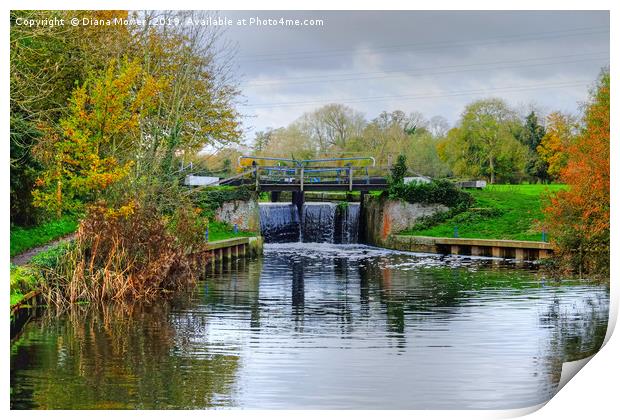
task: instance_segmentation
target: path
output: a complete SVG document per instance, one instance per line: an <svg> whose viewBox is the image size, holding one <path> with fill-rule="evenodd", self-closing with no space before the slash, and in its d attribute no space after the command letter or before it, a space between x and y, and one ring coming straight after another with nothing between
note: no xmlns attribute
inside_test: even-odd
<svg viewBox="0 0 620 420"><path fill-rule="evenodd" d="M30 261L33 257L39 253L44 251L62 242L68 241L74 238L76 234L72 233L52 241L40 246L32 248L19 254L18 254L11 258L11 263L17 265L24 265Z"/></svg>

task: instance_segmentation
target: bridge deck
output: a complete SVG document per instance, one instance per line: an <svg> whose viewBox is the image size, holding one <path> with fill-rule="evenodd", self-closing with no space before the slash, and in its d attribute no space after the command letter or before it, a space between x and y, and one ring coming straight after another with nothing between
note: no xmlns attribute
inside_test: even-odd
<svg viewBox="0 0 620 420"><path fill-rule="evenodd" d="M386 174L386 168L370 166L364 167L343 166L335 167L305 167L271 166L255 166L250 170L221 181L219 185L254 185L257 191L362 191L385 190L388 186Z"/></svg>
<svg viewBox="0 0 620 420"><path fill-rule="evenodd" d="M347 184L313 183L303 184L303 191L366 191L383 190L387 189L387 183L354 183L351 185ZM301 191L302 186L301 184L283 183L259 183L259 191Z"/></svg>

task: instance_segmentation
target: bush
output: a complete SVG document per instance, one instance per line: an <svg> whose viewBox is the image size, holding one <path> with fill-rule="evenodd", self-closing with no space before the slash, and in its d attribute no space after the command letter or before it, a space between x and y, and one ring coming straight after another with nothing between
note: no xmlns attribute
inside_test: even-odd
<svg viewBox="0 0 620 420"><path fill-rule="evenodd" d="M67 242L63 242L53 246L44 251L37 254L30 260L30 264L37 267L45 269L53 269L58 265L59 261L74 245L73 241L69 241Z"/></svg>
<svg viewBox="0 0 620 420"><path fill-rule="evenodd" d="M36 269L29 266L19 266L11 265L10 274L10 304L13 305L21 301L24 296L31 291L36 290L42 282L42 274Z"/></svg>
<svg viewBox="0 0 620 420"><path fill-rule="evenodd" d="M54 267L46 272L46 283L44 287L44 295L49 302L57 304L72 303L83 301L96 301L150 298L160 294L186 287L194 283L195 262L187 248L195 237L193 214L179 215L178 219L183 220L184 233L173 232L167 224L168 220L160 215L156 207L134 203L118 211L109 210L102 202L91 206L81 224L73 246L69 247L67 252L58 259ZM177 229L182 224L173 224Z"/></svg>
<svg viewBox="0 0 620 420"><path fill-rule="evenodd" d="M463 211L471 206L474 202L474 198L468 193L460 189L450 181L444 180L434 180L428 183L398 183L390 185L388 192L389 199L398 199L413 203L442 204L452 209L456 209Z"/></svg>

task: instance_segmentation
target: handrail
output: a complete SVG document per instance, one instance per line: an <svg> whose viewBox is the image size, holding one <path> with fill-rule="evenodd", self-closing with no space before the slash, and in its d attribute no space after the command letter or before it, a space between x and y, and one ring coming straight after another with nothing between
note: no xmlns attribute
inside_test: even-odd
<svg viewBox="0 0 620 420"><path fill-rule="evenodd" d="M331 158L311 159L299 160L290 158L268 157L257 156L249 155L242 155L238 157L238 166L244 167L250 165L244 165L241 163L243 159L252 159L254 167L255 162L261 160L273 161L288 162L294 163L297 167L304 166L310 163L319 162L339 162L352 161L369 160L372 162L371 166L374 167L376 166L376 161L374 157L370 156L347 157Z"/></svg>
<svg viewBox="0 0 620 420"><path fill-rule="evenodd" d="M253 167L252 169L236 175L225 179L220 181L219 180L219 185L224 185L230 181L241 178L247 175L249 175L257 171L259 167Z"/></svg>

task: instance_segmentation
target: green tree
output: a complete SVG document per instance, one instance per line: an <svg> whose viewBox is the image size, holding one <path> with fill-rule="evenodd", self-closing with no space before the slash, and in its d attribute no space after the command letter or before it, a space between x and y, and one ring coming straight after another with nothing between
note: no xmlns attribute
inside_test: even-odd
<svg viewBox="0 0 620 420"><path fill-rule="evenodd" d="M397 158L396 163L392 166L391 171L391 181L390 179L391 184L402 184L406 175L408 170L406 162L407 159L406 156L401 154Z"/></svg>
<svg viewBox="0 0 620 420"><path fill-rule="evenodd" d="M535 112L531 111L527 116L519 134L519 139L521 143L528 147L529 151L525 168L525 172L533 179L536 179L540 181L548 181L549 177L547 172L548 166L538 153L537 149L545 135L545 128L538 122L538 118Z"/></svg>
<svg viewBox="0 0 620 420"><path fill-rule="evenodd" d="M502 99L492 98L474 102L468 105L463 113L458 127L450 131L440 147L440 154L451 166L454 172L459 175L478 176L486 176L492 184L499 178L508 182L517 181L521 178L527 154L527 148L520 143L514 136L519 123L515 112L508 107Z"/></svg>

